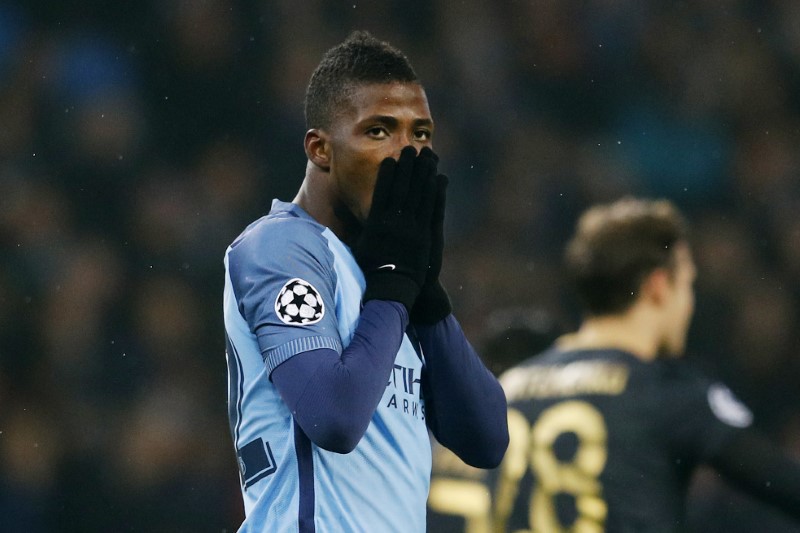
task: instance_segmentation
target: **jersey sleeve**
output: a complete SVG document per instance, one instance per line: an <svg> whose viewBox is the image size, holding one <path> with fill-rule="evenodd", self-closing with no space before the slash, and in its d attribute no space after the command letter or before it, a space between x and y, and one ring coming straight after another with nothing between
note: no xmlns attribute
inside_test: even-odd
<svg viewBox="0 0 800 533"><path fill-rule="evenodd" d="M720 454L712 460L711 464L733 485L764 502L775 506L794 518L800 521L800 462L790 456L782 449L752 429L744 429L733 441L722 449Z"/></svg>
<svg viewBox="0 0 800 533"><path fill-rule="evenodd" d="M298 353L328 347L341 354L342 345L338 330L335 309L336 275L333 266L333 256L327 245L327 241L316 226L306 221L292 218L269 221L254 228L231 246L227 258L232 287L240 312L257 338L260 351L270 373L281 363Z"/></svg>
<svg viewBox="0 0 800 533"><path fill-rule="evenodd" d="M467 464L481 468L494 468L500 463L508 445L508 430L506 420L507 403L502 387L486 367L465 336L456 318L451 314L435 324L414 326L426 361L425 376L423 383L426 401L426 422L437 440L455 453Z"/></svg>
<svg viewBox="0 0 800 533"><path fill-rule="evenodd" d="M693 458L699 461L708 461L717 455L719 451L746 428L752 425L753 416L750 410L724 384L709 379L690 368L668 370L669 377L665 381L667 389L662 393L666 401L661 405L665 415L663 430L675 452L680 456Z"/></svg>

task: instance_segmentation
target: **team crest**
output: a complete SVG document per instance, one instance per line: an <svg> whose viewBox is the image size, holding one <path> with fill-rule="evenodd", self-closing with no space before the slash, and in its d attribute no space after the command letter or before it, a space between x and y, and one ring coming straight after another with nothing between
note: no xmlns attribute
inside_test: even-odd
<svg viewBox="0 0 800 533"><path fill-rule="evenodd" d="M323 301L319 293L310 283L298 278L294 278L287 282L280 291L275 302L275 310L279 318L285 323L291 325L309 325L319 322L324 315L325 310Z"/></svg>

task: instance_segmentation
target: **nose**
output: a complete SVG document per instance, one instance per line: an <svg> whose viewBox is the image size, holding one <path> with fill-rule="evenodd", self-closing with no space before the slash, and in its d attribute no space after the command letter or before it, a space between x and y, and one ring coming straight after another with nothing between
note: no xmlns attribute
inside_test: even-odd
<svg viewBox="0 0 800 533"><path fill-rule="evenodd" d="M405 132L395 135L393 138L394 142L392 148L392 158L398 159L403 148L409 146L413 146L418 154L425 145L425 143L418 140L415 140L412 134Z"/></svg>
<svg viewBox="0 0 800 533"><path fill-rule="evenodd" d="M393 148L395 158L399 157L401 150L407 146L412 145L418 150L420 149L414 145L410 136L406 133L402 133L395 136L395 145Z"/></svg>

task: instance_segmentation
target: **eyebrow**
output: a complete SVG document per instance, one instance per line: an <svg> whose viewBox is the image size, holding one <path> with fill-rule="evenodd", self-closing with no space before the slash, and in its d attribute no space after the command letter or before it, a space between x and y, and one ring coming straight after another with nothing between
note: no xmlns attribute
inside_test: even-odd
<svg viewBox="0 0 800 533"><path fill-rule="evenodd" d="M397 127L399 122L394 116L384 115L373 115L362 120L361 123L374 122L379 122L391 127ZM422 126L427 127L433 127L433 121L428 118L419 118L412 121L413 127L418 127Z"/></svg>

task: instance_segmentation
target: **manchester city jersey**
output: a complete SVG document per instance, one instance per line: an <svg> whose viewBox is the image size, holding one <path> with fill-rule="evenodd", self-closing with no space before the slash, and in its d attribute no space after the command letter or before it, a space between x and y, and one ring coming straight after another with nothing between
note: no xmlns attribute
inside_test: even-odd
<svg viewBox="0 0 800 533"><path fill-rule="evenodd" d="M404 335L386 390L362 440L350 454L339 454L318 448L302 432L270 380L270 371L299 352L328 347L340 353L349 344L358 323L365 284L363 275L349 249L330 230L315 221L297 205L274 200L270 213L252 224L228 247L225 257L224 319L227 337L229 419L239 467L246 518L239 532L395 532L424 531L431 451L420 388L422 360L409 339Z"/></svg>

